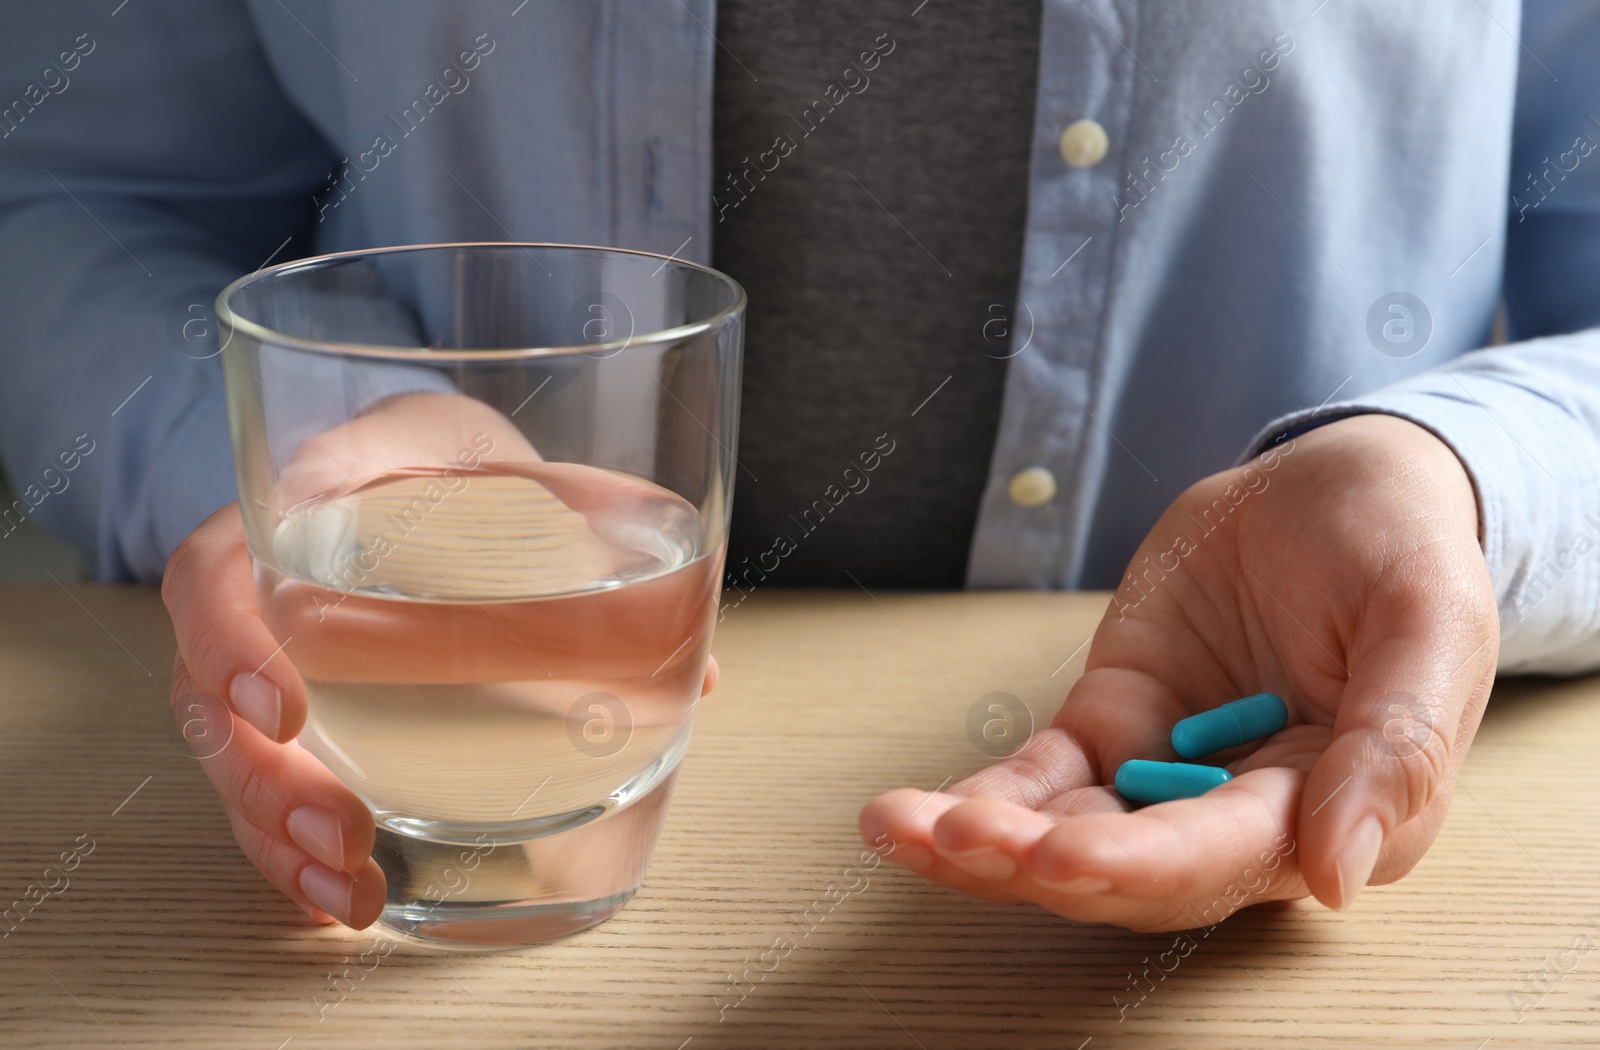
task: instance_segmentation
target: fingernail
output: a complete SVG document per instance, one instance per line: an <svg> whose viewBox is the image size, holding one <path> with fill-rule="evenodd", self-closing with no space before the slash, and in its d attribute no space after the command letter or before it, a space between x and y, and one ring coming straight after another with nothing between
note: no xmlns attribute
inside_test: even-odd
<svg viewBox="0 0 1600 1050"><path fill-rule="evenodd" d="M1382 844L1382 826L1376 817L1369 815L1358 822L1347 837L1336 861L1336 871L1339 883L1339 911L1348 908L1366 885L1373 872Z"/></svg>
<svg viewBox="0 0 1600 1050"><path fill-rule="evenodd" d="M255 674L240 673L233 678L229 687L229 698L234 710L269 738L276 741L281 719L281 693L277 686L268 679Z"/></svg>
<svg viewBox="0 0 1600 1050"><path fill-rule="evenodd" d="M959 853L947 852L943 854L946 860L966 873L982 879L999 880L1008 879L1017 872L1017 863L1010 855L993 847L985 847Z"/></svg>
<svg viewBox="0 0 1600 1050"><path fill-rule="evenodd" d="M300 806L290 814L287 821L287 829L292 840L304 850L330 867L341 870L345 869L342 832L342 823L336 814L316 806Z"/></svg>
<svg viewBox="0 0 1600 1050"><path fill-rule="evenodd" d="M890 860L912 871L923 874L931 870L934 864L934 858L932 852L924 846L914 843L898 843L888 856Z"/></svg>
<svg viewBox="0 0 1600 1050"><path fill-rule="evenodd" d="M1106 892L1112 887L1112 881L1103 877L1084 875L1061 882L1040 879L1040 884L1056 892L1074 894L1094 894Z"/></svg>
<svg viewBox="0 0 1600 1050"><path fill-rule="evenodd" d="M320 864L313 863L303 868L298 880L299 887L313 905L343 922L348 922L351 910L351 903L354 881L349 877Z"/></svg>

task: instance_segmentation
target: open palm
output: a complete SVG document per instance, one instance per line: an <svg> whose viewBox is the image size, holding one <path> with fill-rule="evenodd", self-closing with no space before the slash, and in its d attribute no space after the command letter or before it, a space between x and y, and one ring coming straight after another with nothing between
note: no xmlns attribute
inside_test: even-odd
<svg viewBox="0 0 1600 1050"><path fill-rule="evenodd" d="M1052 723L1015 754L938 794L902 788L872 801L860 816L865 838L897 843L889 858L947 885L990 899L1031 901L1070 918L1149 931L1205 926L1248 904L1314 895L1329 906L1345 908L1368 882L1394 881L1415 865L1437 834L1492 683L1499 635L1494 596L1477 538L1477 509L1470 480L1452 452L1428 431L1397 418L1364 414L1320 427L1246 465L1201 480L1176 500L1146 538L1094 637L1085 670ZM1179 719L1260 690L1280 694L1291 709L1287 727L1268 739L1213 756L1236 776L1203 796L1132 810L1110 786L1121 762L1136 758L1175 761L1169 730Z"/></svg>

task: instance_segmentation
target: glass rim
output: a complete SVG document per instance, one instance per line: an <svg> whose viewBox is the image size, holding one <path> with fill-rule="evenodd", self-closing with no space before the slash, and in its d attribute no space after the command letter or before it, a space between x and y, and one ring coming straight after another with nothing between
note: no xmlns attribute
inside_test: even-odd
<svg viewBox="0 0 1600 1050"><path fill-rule="evenodd" d="M689 338L722 327L746 308L747 294L738 282L720 270L671 255L633 249L558 242L466 241L406 244L320 254L260 268L235 279L218 293L215 302L219 322L227 327L230 335L222 344L225 349L234 332L241 332L262 343L341 357L353 356L414 363L421 361L509 361L571 355L605 353L608 357L634 346L649 346ZM436 349L379 344L332 342L289 335L235 313L228 300L254 282L303 269L317 269L337 261L380 255L466 248L576 250L638 256L699 271L721 282L736 292L733 302L704 320L606 342L535 347Z"/></svg>

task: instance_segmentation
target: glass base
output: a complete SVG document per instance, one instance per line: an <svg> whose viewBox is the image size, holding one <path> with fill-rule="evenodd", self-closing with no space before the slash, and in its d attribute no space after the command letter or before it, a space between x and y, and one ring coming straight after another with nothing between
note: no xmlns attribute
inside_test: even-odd
<svg viewBox="0 0 1600 1050"><path fill-rule="evenodd" d="M425 941L432 947L478 952L511 950L566 936L599 924L619 912L634 895L632 890L611 898L570 904L550 905L493 904L474 906L387 905L378 919L382 926L407 938Z"/></svg>
<svg viewBox="0 0 1600 1050"><path fill-rule="evenodd" d="M502 950L530 945L575 933L601 922L620 911L638 889L663 822L677 772L676 768L630 804L581 825L513 842L485 833L477 846L424 838L408 828L404 834L380 823L373 853L388 880L388 899L378 922L392 931L440 947L472 951Z"/></svg>

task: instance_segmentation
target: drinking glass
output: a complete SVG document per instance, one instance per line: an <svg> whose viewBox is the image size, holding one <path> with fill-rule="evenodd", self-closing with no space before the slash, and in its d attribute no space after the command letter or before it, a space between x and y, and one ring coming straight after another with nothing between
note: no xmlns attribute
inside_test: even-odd
<svg viewBox="0 0 1600 1050"><path fill-rule="evenodd" d="M309 689L309 715L299 740L372 808L388 895L381 922L397 931L450 946L487 948L529 944L582 929L615 914L636 893L662 823L707 668L732 496L745 293L731 278L703 266L648 253L568 245L480 243L400 247L308 258L258 271L228 286L217 301L238 490L261 613Z"/></svg>

